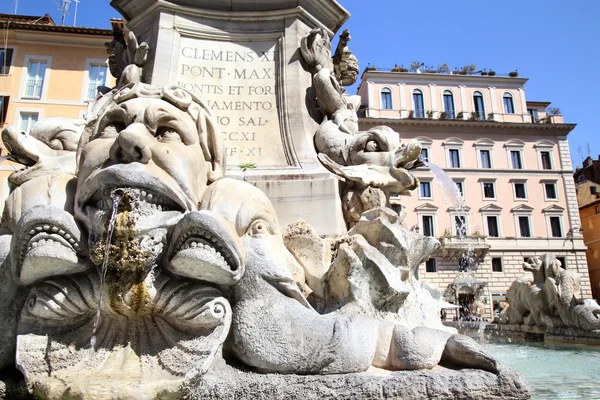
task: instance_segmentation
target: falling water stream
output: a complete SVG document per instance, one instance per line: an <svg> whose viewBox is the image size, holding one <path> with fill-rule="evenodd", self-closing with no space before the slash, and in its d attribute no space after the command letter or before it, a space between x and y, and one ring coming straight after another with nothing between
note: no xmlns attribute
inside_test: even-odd
<svg viewBox="0 0 600 400"><path fill-rule="evenodd" d="M106 234L106 240L100 282L99 297L96 309L96 314L94 320L92 336L90 340L90 347L94 350L96 343L96 336L99 323L104 291L105 282L107 271L109 258L110 246L117 217L119 205L124 193L120 190L116 190L111 193L112 203L112 208Z"/></svg>

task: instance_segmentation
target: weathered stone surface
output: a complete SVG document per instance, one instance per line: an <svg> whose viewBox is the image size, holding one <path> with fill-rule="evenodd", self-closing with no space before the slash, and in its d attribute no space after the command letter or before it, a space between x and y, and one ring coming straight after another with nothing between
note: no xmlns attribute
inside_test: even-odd
<svg viewBox="0 0 600 400"><path fill-rule="evenodd" d="M478 370L466 370L456 371L442 368L429 371L408 371L388 373L366 373L321 376L286 375L272 374L260 374L228 368L222 371L216 371L205 375L202 380L187 386L184 390L184 398L191 399L209 398L214 399L284 399L295 400L356 399L432 399L441 400L462 399L467 400L516 399L529 399L529 388L522 376L511 371L507 370L498 375Z"/></svg>

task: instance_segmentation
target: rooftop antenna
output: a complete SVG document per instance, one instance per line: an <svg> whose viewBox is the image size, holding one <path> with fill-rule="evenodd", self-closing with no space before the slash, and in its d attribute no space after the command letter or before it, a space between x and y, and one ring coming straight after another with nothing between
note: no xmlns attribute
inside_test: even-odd
<svg viewBox="0 0 600 400"><path fill-rule="evenodd" d="M75 8L74 17L73 26L77 26L76 23L78 7L80 0L73 0L75 3Z"/></svg>
<svg viewBox="0 0 600 400"><path fill-rule="evenodd" d="M64 26L66 16L68 13L70 6L71 0L61 0L60 11L61 9L61 26Z"/></svg>

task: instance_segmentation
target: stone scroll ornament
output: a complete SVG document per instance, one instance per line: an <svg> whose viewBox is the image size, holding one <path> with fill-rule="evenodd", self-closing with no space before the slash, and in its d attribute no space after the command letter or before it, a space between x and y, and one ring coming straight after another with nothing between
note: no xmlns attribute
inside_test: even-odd
<svg viewBox="0 0 600 400"><path fill-rule="evenodd" d="M341 84L354 83L347 75L353 76L358 69L358 62L354 56L350 57L347 43L350 37L346 30L340 37L340 43L332 62L331 53L331 45L328 34L322 29L317 28L312 30L301 42L301 52L305 61L313 73L313 85L318 106L324 117L315 135L314 140L319 159L326 168L346 181L342 189L342 201L345 220L349 227L356 224L363 212L376 207L389 206L390 195L406 193L418 186L418 181L409 171L423 164L419 159L421 148L419 141L412 140L407 143L401 143L398 133L385 126L377 126L365 132L359 131L357 112L361 100L359 96L349 96Z"/></svg>
<svg viewBox="0 0 600 400"><path fill-rule="evenodd" d="M592 335L600 338L600 306L593 301L583 300L580 287L581 275L574 271L564 269L558 259L548 252L540 257L532 257L523 263L523 270L531 272L532 276L524 276L517 279L512 283L507 293L507 301L510 305L500 313L499 322L503 324L509 324L535 326L551 331L559 331L563 330L581 336Z"/></svg>

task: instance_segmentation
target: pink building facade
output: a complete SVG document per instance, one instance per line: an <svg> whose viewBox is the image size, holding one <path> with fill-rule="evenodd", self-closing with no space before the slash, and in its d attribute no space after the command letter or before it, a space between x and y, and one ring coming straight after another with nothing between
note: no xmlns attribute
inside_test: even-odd
<svg viewBox="0 0 600 400"><path fill-rule="evenodd" d="M398 132L403 140L416 138L423 146L423 157L441 168L456 184L465 205L460 210L427 168L419 168L416 173L421 186L409 196L402 196L395 200L406 211L405 226L441 239L442 249L436 257L420 267L420 277L437 285L448 301L462 304L478 300L484 303L487 315L492 316L494 303L502 301L513 279L526 274L521 267L525 258L550 252L560 259L564 266L582 273L582 290L586 298L591 296L585 251L582 235L567 136L575 125L566 123L556 110L547 114L548 102L531 102L526 100L524 85L528 79L509 77L374 71L365 71L358 93L362 98L359 123L362 131L383 123ZM471 272L466 276L459 272L465 265L466 261ZM462 229L467 238L459 238Z"/></svg>

